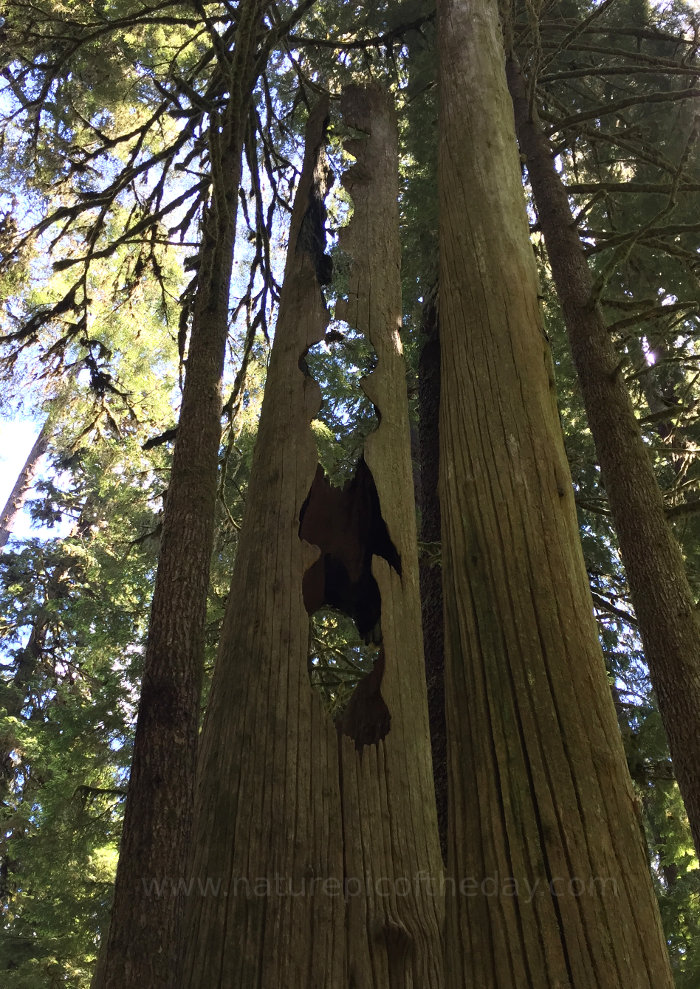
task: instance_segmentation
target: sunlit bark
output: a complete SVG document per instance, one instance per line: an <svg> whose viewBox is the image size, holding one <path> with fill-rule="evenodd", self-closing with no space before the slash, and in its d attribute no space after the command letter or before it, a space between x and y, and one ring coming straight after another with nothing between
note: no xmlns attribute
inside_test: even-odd
<svg viewBox="0 0 700 989"><path fill-rule="evenodd" d="M325 269L322 232L317 227L327 177L323 151L325 106L318 107L308 121L306 158L292 216L288 257L246 508L202 743L193 872L196 888L189 902L187 960L182 984L193 989L244 989L441 986L442 982L440 878L422 659L405 379L399 334L400 308L395 121L383 95L355 89L345 97L345 120L368 135L350 146L359 161L345 179L356 204L353 226L343 242L346 251L357 254L343 317L370 337L379 363L365 386L380 414L381 425L367 442L356 511L379 511L369 525L352 525L349 539L373 538L382 519L395 552L373 553L371 574L360 568L345 576L378 583L381 601L381 660L358 688L345 717L334 727L308 674L309 610L321 604L330 579L303 581L327 555L337 567L363 555L365 547L343 545L332 515L352 509L317 476L317 456L310 423L319 408L319 387L305 372L304 355L324 334L327 318L317 275Z"/></svg>
<svg viewBox="0 0 700 989"><path fill-rule="evenodd" d="M530 114L526 83L515 61L509 61L508 74L520 146L526 160L535 203L563 313L580 385L597 453L644 646L644 653L670 745L676 777L686 806L696 848L700 853L700 628L682 554L665 514L663 499L620 366L620 361L601 309L593 297L593 282L570 210L567 193L554 166L552 149L536 118Z"/></svg>
<svg viewBox="0 0 700 989"><path fill-rule="evenodd" d="M571 484L557 415L551 357L538 310L536 272L528 230L496 0L443 0L438 4L440 71L440 192L441 488L449 778L448 872L457 889L447 900L446 969L450 986L606 989L671 987L672 982L648 868L642 832L600 650L579 539Z"/></svg>

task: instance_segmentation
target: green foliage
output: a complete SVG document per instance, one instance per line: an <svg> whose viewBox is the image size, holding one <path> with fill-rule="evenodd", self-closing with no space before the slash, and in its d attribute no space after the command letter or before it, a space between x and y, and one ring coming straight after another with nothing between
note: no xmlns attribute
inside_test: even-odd
<svg viewBox="0 0 700 989"><path fill-rule="evenodd" d="M0 826L3 944L0 960L3 984L11 987L46 985L88 986L98 941L108 913L120 828L163 495L167 486L168 455L162 446L145 454L143 443L171 423L175 354L165 320L167 313L156 285L120 293L124 256L93 267L92 302L84 338L68 345L50 376L44 364L16 365L12 388L22 387L47 409L52 432L46 472L29 507L34 520L68 533L58 538L17 541L2 559L0 578L0 627L3 631L0 730L2 764Z"/></svg>
<svg viewBox="0 0 700 989"><path fill-rule="evenodd" d="M358 682L371 671L378 656L378 648L362 642L352 620L336 610L322 610L312 616L309 655L309 671L311 684L319 691L331 716L335 720L343 713Z"/></svg>
<svg viewBox="0 0 700 989"><path fill-rule="evenodd" d="M20 551L5 557L4 579L0 587L0 619L5 629L3 702L7 713L0 720L4 771L0 842L5 864L2 895L7 975L4 985L53 984L53 979L70 975L69 985L88 985L88 971L109 901L118 840L140 662L140 644L145 632L151 559L125 560L117 545L104 544L106 524L98 525L92 512L93 522L69 538L47 542L30 541Z"/></svg>
<svg viewBox="0 0 700 989"><path fill-rule="evenodd" d="M322 389L323 401L318 417L312 425L317 441L320 462L333 483L341 485L353 475L356 464L362 452L365 438L377 427L376 412L362 389L362 379L372 371L376 363L376 356L364 337L345 324L334 322L329 333L329 343L323 342L310 350L306 357L309 372Z"/></svg>

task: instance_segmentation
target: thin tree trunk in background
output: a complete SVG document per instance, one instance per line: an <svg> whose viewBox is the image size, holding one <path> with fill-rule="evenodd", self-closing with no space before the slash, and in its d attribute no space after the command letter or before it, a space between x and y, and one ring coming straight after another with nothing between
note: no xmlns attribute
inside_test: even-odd
<svg viewBox="0 0 700 989"><path fill-rule="evenodd" d="M558 418L551 356L541 325L535 264L529 236L496 0L442 0L438 3L440 76L440 319L441 367L440 452L449 794L448 880L455 880L456 894L447 898L446 967L450 986L604 989L670 989L672 981L641 828L600 649L579 537L572 488Z"/></svg>
<svg viewBox="0 0 700 989"><path fill-rule="evenodd" d="M191 933L182 985L191 989L339 989L352 986L437 987L442 985L440 869L432 786L422 652L405 378L399 338L400 303L395 124L381 93L354 90L344 97L345 122L368 135L350 147L359 160L344 180L353 195L356 232L341 239L347 253L355 250L358 236L368 256L351 268L345 319L368 334L379 359L366 389L380 411L381 426L368 440L358 472L372 497L354 506L357 515L381 509L371 520L370 550L383 521L399 559L400 572L375 553L371 573L363 573L361 592L375 579L381 595L382 657L357 689L336 730L308 676L309 613L322 605L331 580L332 537L338 541L334 563L339 564L343 531L335 532L333 508L342 499L317 470L317 454L310 424L319 407L319 386L303 372L305 352L323 338L328 318L316 275L326 267L322 203L328 176L324 153L326 104L319 105L308 120L305 161L294 205L286 269L238 552L202 740L192 878L196 884L213 883L216 893L191 897L187 928ZM350 556L361 555L368 548L350 540Z"/></svg>
<svg viewBox="0 0 700 989"><path fill-rule="evenodd" d="M52 420L49 414L43 425L18 476L13 488L0 515L0 550L6 545L11 534L13 525L21 511L29 491L35 479L36 473L41 459L47 451L52 432Z"/></svg>
<svg viewBox="0 0 700 989"><path fill-rule="evenodd" d="M447 857L447 751L444 682L444 637L442 575L440 557L441 519L438 489L439 466L440 351L437 296L433 295L425 299L421 329L422 346L418 369L419 449L420 480L419 491L421 557L420 570L421 604L433 770L440 843L444 861Z"/></svg>
<svg viewBox="0 0 700 989"><path fill-rule="evenodd" d="M182 986L179 962L183 896L169 889L162 895L154 895L151 884L173 881L174 887L184 875L190 850L207 595L214 526L221 411L221 385L228 328L229 297L244 135L260 30L261 0L240 3L228 103L211 125L212 201L204 216L197 290L181 410L163 522L162 538L154 591L124 825L109 934L93 984L98 989L151 989Z"/></svg>
<svg viewBox="0 0 700 989"><path fill-rule="evenodd" d="M620 366L620 361L599 306L594 298L592 279L571 214L566 191L555 169L552 149L537 120L530 117L526 83L515 61L508 62L508 76L521 151L526 157L535 203L563 313L581 390L598 457L643 642L646 659L669 743L676 777L687 811L696 848L700 854L700 631L681 551L666 518L662 496Z"/></svg>

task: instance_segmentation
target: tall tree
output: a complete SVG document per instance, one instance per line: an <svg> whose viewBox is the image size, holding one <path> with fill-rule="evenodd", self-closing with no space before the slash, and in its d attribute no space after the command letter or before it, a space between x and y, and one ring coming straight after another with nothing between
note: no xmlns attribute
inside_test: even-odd
<svg viewBox="0 0 700 989"><path fill-rule="evenodd" d="M322 102L309 117L305 160L292 218L286 269L243 526L202 741L193 878L198 887L190 901L184 985L195 987L238 986L442 985L440 871L425 698L405 379L399 334L400 318L396 126L390 106L381 91L351 89L343 96L344 120L359 135L348 148L358 161L344 177L354 203L353 220L340 244L351 261L342 318L367 336L377 353L377 366L364 385L381 418L380 426L368 439L354 478L342 489L333 488L317 464L310 424L319 407L319 387L304 371L305 352L323 337L327 316L319 283L328 279L323 204L327 174L323 149L326 108ZM359 684L335 728L309 681L309 615L326 604L346 611L366 638L380 644L372 670Z"/></svg>
<svg viewBox="0 0 700 989"><path fill-rule="evenodd" d="M665 513L664 502L621 369L621 359L614 346L571 213L566 190L554 166L553 151L530 104L527 84L516 60L509 59L508 74L521 150L527 166L537 212L562 308L588 418L598 455L653 684L657 693L677 777L689 817L696 847L700 851L700 629L682 555ZM676 186L682 178L682 168L677 175Z"/></svg>
<svg viewBox="0 0 700 989"><path fill-rule="evenodd" d="M51 4L8 0L8 23L0 26L0 47L9 31L14 53L2 78L8 84L1 111L6 116L4 155L0 155L7 176L3 187L27 189L33 206L25 221L34 225L39 214L34 247L42 252L53 235L62 229L67 237L51 242L51 251L62 251L59 270L47 290L36 287L42 263L14 254L11 216L0 221L3 286L10 285L4 314L17 320L8 336L11 345L38 341L47 365L87 370L91 383L108 397L96 426L85 434L79 457L90 459L92 480L88 484L78 467L69 466L71 490L58 495L51 480L44 487L46 498L36 509L49 519L57 507L80 503L83 491L97 490L99 509L90 510L90 535L53 548L30 544L8 556L0 602L3 622L14 630L5 679L8 682L19 667L14 712L0 727L12 791L2 815L12 826L0 836L9 851L9 869L0 869L10 948L2 948L0 965L8 963L7 979L21 986L32 966L48 979L57 974L69 984L86 985L86 970L93 963L95 932L103 923L112 850L98 843L111 841L122 820L118 813L129 747L133 698L137 696L145 626L143 601L151 595L145 578L156 569L147 551L155 549L154 518L148 497L158 506L159 482L147 495L142 483L152 484L154 466L131 453L129 461L108 462L96 455L101 427L108 434L111 387L125 351L118 349L110 366L109 341L93 327L95 295L108 294L95 274L96 260L116 256L121 274L112 299L115 315L131 292L137 298L150 283L165 298L173 283L162 277L162 264L179 238L184 249L197 247L201 208L210 198L209 117L223 114L230 95L227 61L235 41L238 12L229 4L208 3L195 9L178 4L146 8L129 0L108 0L97 7L85 0L64 3L59 20ZM285 710L284 693L298 699L303 722L308 688L302 648L287 680L280 666L256 672L250 657L241 654L258 636L271 647L272 666L288 645L283 642L287 610L292 624L301 613L296 596L290 610L280 607L281 585L270 574L286 573L287 551L266 556L266 567L257 558L263 539L254 546L241 528L241 567L233 587L240 600L235 620L230 618L220 654L229 666L221 675L228 688L222 694L220 678L214 695L221 707L214 722L221 730L206 730L210 769L201 804L207 811L211 786L219 808L235 798L218 792L228 785L216 763L239 780L236 744L230 746L232 709L225 708L229 695L243 688L237 683L228 691L237 674L250 686L250 705L241 718L246 746L245 792L254 794L248 808L239 793L239 842L233 852L225 836L230 821L213 822L210 868L177 876L173 870L146 879L142 892L149 901L189 892L191 900L217 898L214 909L210 903L197 916L207 942L197 945L208 966L213 960L206 951L227 942L225 964L247 966L246 954L234 957L237 943L231 932L237 917L250 920L251 939L260 932L264 953L271 944L265 976L278 985L280 957L290 941L286 927L278 940L270 932L274 916L302 917L296 933L306 931L312 914L314 944L321 943L321 925L332 926L344 916L350 937L333 941L350 961L342 973L331 966L331 974L363 983L412 978L422 984L440 979L432 959L441 957L435 948L436 921L439 923L440 902L404 897L405 882L416 861L429 861L433 850L414 856L414 836L407 839L401 828L430 833L432 815L422 784L417 794L396 793L397 780L405 790L414 787L411 760L425 770L423 716L403 704L418 682L406 669L416 670L417 608L412 600L409 526L403 494L386 479L391 472L403 478L402 389L390 388L391 400L379 394L379 380L397 383L402 375L376 376L371 391L383 418L373 456L373 438L368 441L364 465L343 493L327 486L319 474L305 514L307 536L324 518L337 537L337 518L348 519L360 501L375 505L371 477L391 541L401 556L401 588L389 544L373 555L376 587L382 586L383 614L388 600L399 621L401 641L382 621L362 622L371 639L385 633L383 658L374 644L366 648L379 661L338 723L343 733L341 763L329 754L326 712L312 706L318 731L290 730L295 718ZM265 310L253 308L266 297L275 298L274 239L288 190L297 177L298 113L309 91L317 91L319 78L337 85L349 75L364 79L368 72L402 91L402 229L405 231L404 313L417 311L416 297L435 281L437 211L429 194L435 191L435 170L426 165L435 146L433 69L430 54L434 17L424 0L408 0L386 11L381 7L358 18L357 9L346 4L314 5L298 34L279 22L290 6L270 7L268 25L277 24L280 30L268 35L272 55L255 94L249 115L246 165L239 195L246 227L238 230L236 254L240 266L250 267L248 286L230 321L247 309L243 348L234 340L234 361L239 362L234 393L225 409L236 421L225 442L220 493L245 498L248 439L241 443L236 435L243 416L257 417L250 402L250 357L267 349L254 343L257 328L266 331ZM621 126L585 129L608 103L616 105L619 65L602 66L599 75L589 75L606 43L652 79L663 60L649 61L647 42L668 46L676 42L670 36L661 42L656 31L631 25L624 0L614 5L565 2L560 12L596 15L583 25L571 19L542 25L538 32L532 7L517 26L517 34L531 40L547 88L543 119L564 129L559 149L575 134L575 147L560 152L568 179L585 199L588 251L602 251L626 233L619 233L620 202L640 202L632 193L641 182L613 182L616 156L597 153L603 148L635 144L635 153L650 154L621 118ZM583 529L596 604L605 615L604 646L615 680L619 717L628 739L633 778L642 788L644 809L653 808L650 832L656 876L667 895L668 939L691 987L693 925L685 922L692 896L692 868L680 803L670 784L663 784L669 770L653 704L649 704L633 617L625 614L623 581L587 432L577 425L582 421L576 395L574 405L563 405L578 478L589 482L592 494ZM301 843L312 832L327 842L310 866L317 867L320 859L338 864L336 835L321 824L328 816L342 817L346 854L338 882L324 888L321 874L307 878L324 900L312 913L265 895L265 889L252 890L252 904L226 904L226 874L216 897L216 870L223 860L240 873L240 856L251 850L235 891L242 892L249 877L258 874L251 860L266 861L258 829L270 834L270 846L278 852L284 843L275 822L285 819L282 833L292 833L287 810L295 803L290 788L297 783L299 790L323 788L316 765L329 769L324 793L332 801L340 794L343 813L321 810L304 832L300 827ZM334 475L347 471L347 448L336 441L343 425L349 419L356 423L360 404L338 400L336 385L347 371L337 356L353 353L347 376L359 376L368 344L358 344L359 335L334 327L321 345L327 384L323 395L331 400L314 426L317 438L325 431L320 459ZM631 379L644 372L645 355L650 347L668 367L680 367L673 320L681 310L689 312L689 296L676 292L670 265L647 265L632 287L622 283L621 298L602 302L629 306L619 323L627 321L633 304L643 303L662 277L668 305L654 314L652 327L668 327L665 352L651 331L645 340L628 343L637 363ZM259 463L249 512L262 514L270 507L263 528L274 544L275 526L290 520L279 511L281 486L291 484L297 440L281 443L297 418L276 416L267 410L266 421L280 424L276 448L267 435L269 484L259 483ZM211 583L206 645L212 650L218 637L218 611L224 604L230 569L225 555L238 543L240 517L235 507L214 542L217 570ZM320 566L308 572L317 578L309 593L326 592L327 577L331 576L328 594L361 620L368 605L367 584L336 586L340 576L323 533L317 536L325 547ZM313 683L337 683L342 659L356 660L356 647L342 640L351 618L336 624L336 640L322 645L327 665L318 662L319 651L309 652L309 674ZM674 509L692 511L692 502L683 504L694 475L686 470L693 448L683 458L682 472L671 432L665 432L668 454L656 444L657 464L664 455L674 455L672 478L665 491ZM342 891L342 879L367 873L400 879L396 897L354 896L354 883L339 909L334 894ZM20 648L36 614L41 621L45 570L60 575L60 596L49 597L45 640L29 655ZM678 224L645 232L638 241L648 251L664 238L677 259L692 266L687 249L692 222L673 241ZM354 311L369 311L393 279L379 275L380 263L367 259L358 285L372 290L359 298ZM289 392L278 383L299 383L301 349L283 355L288 374L279 374L280 361L273 361L276 383L269 382L282 410ZM76 837L73 821L82 820L66 795L90 793L86 798L87 817L104 810L104 823L91 828L93 845ZM359 186L352 195L359 228L372 229L372 214L389 217ZM67 916L43 906L56 899L57 873L68 863L74 846L80 872L60 892ZM259 630L248 629L250 592L245 573L270 609ZM685 398L689 410L693 391L688 389L694 344L692 327L682 326L687 341L685 379L673 387L680 400ZM186 335L196 288L196 279L185 292L180 323L181 358L186 354ZM609 41L602 42L596 13L624 7ZM298 562L298 515L276 546L290 547L289 557ZM285 316L278 326L289 342L303 328L316 303L316 295L293 329ZM128 505L133 496L134 518L111 518L115 483L119 485L119 505ZM308 957L310 940L305 935L292 945L290 958ZM115 696L119 707L119 752L111 750ZM306 758L306 743L297 738L328 743L328 751L317 762L315 744ZM635 89L632 121L644 112L644 91ZM658 184L635 164L635 175L657 196ZM302 241L319 245L317 226L306 223ZM389 733L377 745L357 743L389 725ZM328 261L312 253L316 275L327 277ZM102 595L110 606L96 618L92 595ZM313 622L312 647L316 650L325 612ZM136 304L133 309L139 339L143 340L143 314ZM311 374L321 382L316 355L306 355ZM105 567L84 566L97 553L110 562ZM163 478L167 447L160 446L157 472ZM367 569L367 554L361 552L355 563L361 576ZM584 180L605 175L604 189L592 188ZM654 388L666 390L665 374L654 372ZM685 545L692 549L692 517L685 526ZM568 373L568 356L556 351L566 371L566 388L574 376ZM67 936L72 916L81 932L74 940ZM20 221L24 195L12 205L12 213ZM171 405L153 433L170 424ZM411 719L416 736L405 739L404 725ZM59 831L65 848L51 857ZM126 558L119 540L135 541ZM79 279L66 282L66 273L78 266ZM161 317L171 306L146 306ZM269 686L262 699L254 688L263 681ZM342 271L347 242L336 253ZM301 863L305 851L300 847L289 854ZM103 504L102 473L111 498ZM272 469L283 458L282 481ZM332 229L337 219L331 206L327 223ZM65 555L71 567L65 576L60 568ZM261 727L269 719L276 722L264 736ZM429 543L436 543L434 512ZM196 271L196 258L188 258L185 267ZM358 263L365 244L352 249ZM400 669L388 649L401 653ZM90 862L100 861L99 882ZM131 373L118 386L128 392ZM475 892L469 881L459 897ZM616 637L614 623L628 622ZM104 760L106 770L97 772L96 759ZM690 66L678 66L678 75L692 71ZM299 891L308 874L301 877L293 892ZM394 204L396 188L385 190ZM434 683L439 708L439 675ZM277 729L284 716L287 734ZM300 805L300 820L311 815ZM310 292L316 291L309 265ZM549 332L558 349L559 333ZM678 417L674 414L674 433L678 438ZM362 807L362 822L357 821L357 805ZM283 776L279 766L294 766ZM240 978L254 978L248 968ZM409 62L410 84L404 88ZM329 292L331 302L340 281ZM691 444L692 431L682 435Z"/></svg>
<svg viewBox="0 0 700 989"><path fill-rule="evenodd" d="M375 482L379 507L396 559L375 545L370 568L379 588L381 644L378 662L384 664L380 691L391 718L390 731L375 749L357 751L357 728L348 733L346 717L341 724L343 736L339 760L344 829L344 858L348 887L361 876L368 877L366 903L356 899L348 904L348 984L371 984L372 978L387 985L436 987L443 985L441 863L437 832L422 638L414 497L404 360L401 336L401 300L398 198L397 127L392 99L377 85L364 90L348 86L341 100L343 122L360 136L345 145L358 161L342 178L355 206L352 221L341 234L340 244L352 258L347 299L335 312L364 334L377 354L376 368L361 384L377 412L379 426L365 441L364 458ZM375 700L361 682L350 705L358 728L372 711ZM393 895L379 902L388 879Z"/></svg>
<svg viewBox="0 0 700 989"><path fill-rule="evenodd" d="M450 804L448 877L467 886L447 903L446 964L450 985L615 986L661 987L672 984L639 821L597 637L577 529L572 489L557 416L551 359L538 308L538 290L522 190L497 3L490 0L442 0L438 7L440 74L440 196L441 484Z"/></svg>
<svg viewBox="0 0 700 989"><path fill-rule="evenodd" d="M243 145L251 95L257 74L263 0L247 0L238 10L235 45L230 55L223 49L217 52L225 72L227 95L222 109L211 113L209 135L212 193L204 217L185 383L164 516L118 870L109 932L94 981L96 989L179 985L180 924L183 900L177 896L148 899L143 884L166 874L184 876L190 848L203 661L204 631L210 560L213 543L221 417L221 386L228 330L229 300Z"/></svg>

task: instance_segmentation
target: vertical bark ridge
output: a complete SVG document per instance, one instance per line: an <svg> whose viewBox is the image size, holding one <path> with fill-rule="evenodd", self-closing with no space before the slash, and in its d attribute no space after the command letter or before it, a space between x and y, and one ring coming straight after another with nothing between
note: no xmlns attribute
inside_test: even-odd
<svg viewBox="0 0 700 989"><path fill-rule="evenodd" d="M439 465L440 354L437 292L427 296L424 304L421 327L422 347L419 360L418 379L419 423L419 463L420 473L418 500L420 511L420 539L424 547L419 565L422 617L434 781L440 842L443 860L447 859L447 747L445 717L444 671L444 634L442 588L442 574L439 551L441 535L441 525L438 489Z"/></svg>
<svg viewBox="0 0 700 989"><path fill-rule="evenodd" d="M442 986L442 905L439 893L442 878L431 766L420 614L417 550L405 374L401 340L400 249L398 239L398 180L396 123L393 108L379 88L347 87L341 102L344 123L363 135L345 144L357 162L343 175L343 183L353 200L354 210L350 224L341 231L340 245L352 259L347 300L337 307L337 316L365 335L377 354L376 369L363 380L363 388L377 410L379 426L365 441L364 457L376 484L382 516L400 560L400 569L375 554L371 568L380 590L382 606L381 629L385 663L380 690L392 717L389 733L376 745L358 750L346 736L341 739L343 803L346 840L346 873L349 878L367 877L367 900L348 899L350 984L381 987ZM388 879L390 895L382 897L383 879Z"/></svg>
<svg viewBox="0 0 700 989"><path fill-rule="evenodd" d="M551 360L538 309L536 274L529 238L496 3L491 0L442 0L438 3L441 104L440 145L440 337L441 347L440 482L443 534L449 794L448 880L457 884L457 895L447 898L447 984L546 989L568 985L583 989L672 986L642 836L599 646L578 535L572 489L559 426Z"/></svg>

